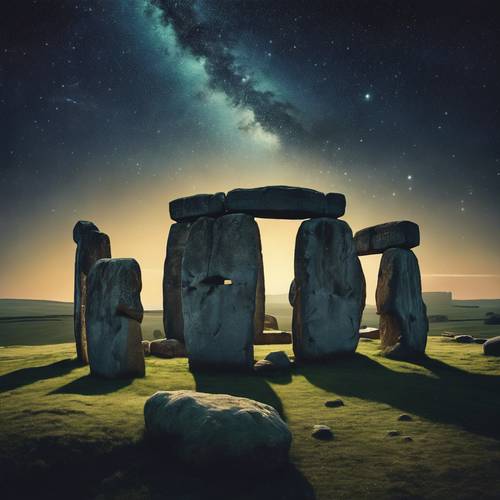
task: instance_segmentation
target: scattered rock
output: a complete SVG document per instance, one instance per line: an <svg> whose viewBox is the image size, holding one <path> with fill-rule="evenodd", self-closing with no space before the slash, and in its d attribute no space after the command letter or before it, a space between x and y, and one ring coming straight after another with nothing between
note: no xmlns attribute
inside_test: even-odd
<svg viewBox="0 0 500 500"><path fill-rule="evenodd" d="M331 408L336 408L344 406L344 402L340 399L336 399L334 400L329 400L324 403L326 407Z"/></svg>
<svg viewBox="0 0 500 500"><path fill-rule="evenodd" d="M404 442L413 442L413 438L409 436L404 436L403 439Z"/></svg>
<svg viewBox="0 0 500 500"><path fill-rule="evenodd" d="M422 299L421 282L418 260L411 250L399 248L391 248L384 252L380 264L376 294L377 312L380 316L380 335L383 354L394 359L409 359L424 355L427 341L428 323L426 312L426 307Z"/></svg>
<svg viewBox="0 0 500 500"><path fill-rule="evenodd" d="M413 419L410 415L406 414L402 414L398 416L397 420L405 422L412 421Z"/></svg>
<svg viewBox="0 0 500 500"><path fill-rule="evenodd" d="M270 406L250 399L221 394L209 394L190 391L170 391L156 393L145 402L144 412L146 431L154 437L164 438L175 446L170 447L180 460L191 466L202 467L213 467L215 463L233 466L254 467L272 469L287 462L292 436L287 426L275 409Z"/></svg>
<svg viewBox="0 0 500 500"><path fill-rule="evenodd" d="M276 318L276 317L273 316L268 314L264 314L264 329L269 330L279 330L278 322Z"/></svg>
<svg viewBox="0 0 500 500"><path fill-rule="evenodd" d="M91 268L88 278L88 287L86 315L89 360L91 373L97 375L110 378L140 376L145 375L144 350L142 343L141 323L143 318L143 309L140 298L140 292L142 287L140 267L134 259L100 259Z"/></svg>
<svg viewBox="0 0 500 500"><path fill-rule="evenodd" d="M314 360L328 358L336 355L353 353L358 345L360 320L365 303L365 280L359 259L356 254L351 229L344 221L327 218L316 218L302 222L297 235L295 253L295 272L296 294L293 312L293 336L294 352L297 360Z"/></svg>
<svg viewBox="0 0 500 500"><path fill-rule="evenodd" d="M397 221L378 225L363 229L357 232L354 237L356 247L358 255L365 255L378 254L382 253L390 248L399 248L410 249L419 245L420 239L419 226L411 221Z"/></svg>
<svg viewBox="0 0 500 500"><path fill-rule="evenodd" d="M454 337L454 340L458 343L474 343L474 337L473 337L469 335L458 335Z"/></svg>
<svg viewBox="0 0 500 500"><path fill-rule="evenodd" d="M277 368L282 369L290 369L292 365L291 361L287 354L283 351L275 351L266 355L265 360L272 362Z"/></svg>
<svg viewBox="0 0 500 500"><path fill-rule="evenodd" d="M158 339L150 342L150 351L151 355L162 358L167 358L167 359L179 357L186 357L186 350L184 344L175 339Z"/></svg>
<svg viewBox="0 0 500 500"><path fill-rule="evenodd" d="M313 437L320 440L332 440L334 436L332 431L331 428L325 425L315 425L313 426L312 437Z"/></svg>
<svg viewBox="0 0 500 500"><path fill-rule="evenodd" d="M485 355L500 356L500 336L498 336L487 340L483 345L483 350Z"/></svg>
<svg viewBox="0 0 500 500"><path fill-rule="evenodd" d="M390 437L395 437L400 436L400 432L396 430L391 430L387 432L387 436Z"/></svg>
<svg viewBox="0 0 500 500"><path fill-rule="evenodd" d="M225 211L224 205L225 201L225 194L220 192L215 194L200 194L176 199L171 201L169 205L170 217L177 222L190 222L204 216L215 217L223 215Z"/></svg>
<svg viewBox="0 0 500 500"><path fill-rule="evenodd" d="M150 347L150 341L146 340L143 340L142 343L143 350L144 354L144 356L150 356L151 352Z"/></svg>

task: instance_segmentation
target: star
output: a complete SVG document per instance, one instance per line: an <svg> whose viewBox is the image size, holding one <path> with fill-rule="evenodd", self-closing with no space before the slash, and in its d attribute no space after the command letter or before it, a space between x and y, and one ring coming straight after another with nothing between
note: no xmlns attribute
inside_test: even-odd
<svg viewBox="0 0 500 500"><path fill-rule="evenodd" d="M364 96L364 100L367 102L371 101L372 99L372 95L370 93L366 93Z"/></svg>

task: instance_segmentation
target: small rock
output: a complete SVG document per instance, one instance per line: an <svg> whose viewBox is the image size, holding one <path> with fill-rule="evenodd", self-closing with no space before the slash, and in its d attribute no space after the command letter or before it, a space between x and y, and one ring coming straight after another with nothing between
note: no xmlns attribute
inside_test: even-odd
<svg viewBox="0 0 500 500"><path fill-rule="evenodd" d="M334 400L329 400L325 402L325 406L329 408L336 408L344 406L344 402L340 399L336 399Z"/></svg>
<svg viewBox="0 0 500 500"><path fill-rule="evenodd" d="M413 442L413 438L409 436L404 436L403 439L404 442Z"/></svg>
<svg viewBox="0 0 500 500"><path fill-rule="evenodd" d="M320 440L329 440L333 439L333 433L330 427L329 427L325 425L314 425L313 428L312 437L313 437Z"/></svg>
<svg viewBox="0 0 500 500"><path fill-rule="evenodd" d="M150 356L151 352L150 347L150 341L146 340L144 340L142 341L142 345L144 352L144 356Z"/></svg>
<svg viewBox="0 0 500 500"><path fill-rule="evenodd" d="M474 343L474 337L473 337L469 335L458 335L454 337L454 340L458 343Z"/></svg>
<svg viewBox="0 0 500 500"><path fill-rule="evenodd" d="M273 351L266 355L265 360L272 362L277 368L284 369L289 369L291 366L291 362L287 354L283 351Z"/></svg>
<svg viewBox="0 0 500 500"><path fill-rule="evenodd" d="M401 414L398 418L397 420L400 421L412 421L413 419L410 415L406 414Z"/></svg>
<svg viewBox="0 0 500 500"><path fill-rule="evenodd" d="M389 437L393 437L400 436L400 432L396 430L391 430L387 432L387 436Z"/></svg>

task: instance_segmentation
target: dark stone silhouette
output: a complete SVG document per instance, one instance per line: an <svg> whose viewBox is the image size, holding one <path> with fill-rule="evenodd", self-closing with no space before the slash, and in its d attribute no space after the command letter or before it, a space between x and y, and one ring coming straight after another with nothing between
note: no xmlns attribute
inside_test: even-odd
<svg viewBox="0 0 500 500"><path fill-rule="evenodd" d="M110 239L106 234L99 231L96 225L88 221L78 221L74 227L73 232L73 239L77 245L75 260L74 310L74 332L77 356L80 363L88 365L87 338L85 319L85 311L87 300L87 278L91 268L96 261L102 258L111 258Z"/></svg>
<svg viewBox="0 0 500 500"><path fill-rule="evenodd" d="M215 194L202 194L176 199L170 202L169 207L170 217L177 222L188 222L193 221L201 217L206 216L216 217L224 214L225 210L224 204L225 198L225 194L220 192Z"/></svg>

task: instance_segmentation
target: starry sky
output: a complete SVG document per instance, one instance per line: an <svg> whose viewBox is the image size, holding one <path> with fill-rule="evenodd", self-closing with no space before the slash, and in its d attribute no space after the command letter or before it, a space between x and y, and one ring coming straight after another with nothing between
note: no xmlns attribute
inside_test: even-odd
<svg viewBox="0 0 500 500"><path fill-rule="evenodd" d="M0 19L0 277L0 297L71 300L74 251L70 230L78 219L92 220L110 236L113 256L137 258L143 271L143 304L151 309L161 304L162 268L169 225L168 201L179 196L272 184L288 184L347 194L346 220L355 231L372 224L405 218L420 223L422 245L415 251L420 260L424 290L452 290L457 298L500 297L500 165L498 12L494 0L477 2L368 0L275 0L143 0L103 1L21 0L2 7ZM259 220L262 235L268 293L284 293L293 274L293 245L299 222ZM368 302L372 303L379 257L362 257L368 285Z"/></svg>

